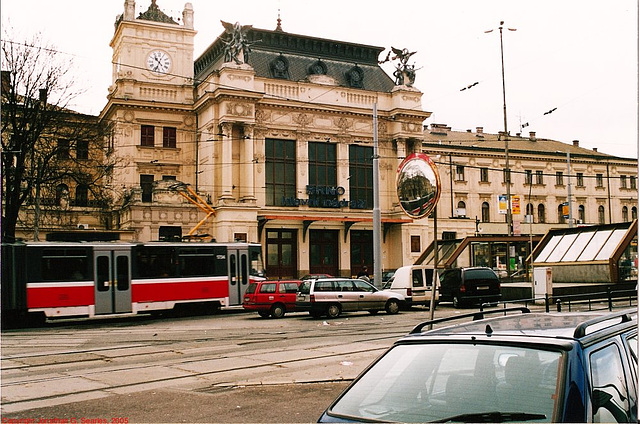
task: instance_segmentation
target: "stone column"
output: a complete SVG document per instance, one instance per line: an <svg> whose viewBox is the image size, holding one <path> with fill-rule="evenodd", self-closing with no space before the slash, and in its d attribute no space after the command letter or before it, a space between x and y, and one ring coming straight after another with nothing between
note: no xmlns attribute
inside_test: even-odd
<svg viewBox="0 0 640 424"><path fill-rule="evenodd" d="M222 136L220 162L218 165L220 170L221 183L220 192L220 199L232 199L233 179L233 157L232 153L233 147L233 123L224 123L220 125L224 135Z"/></svg>
<svg viewBox="0 0 640 424"><path fill-rule="evenodd" d="M250 202L256 200L255 193L255 183L254 176L255 172L254 147L254 125L244 125L244 137L242 140L240 162L240 202Z"/></svg>

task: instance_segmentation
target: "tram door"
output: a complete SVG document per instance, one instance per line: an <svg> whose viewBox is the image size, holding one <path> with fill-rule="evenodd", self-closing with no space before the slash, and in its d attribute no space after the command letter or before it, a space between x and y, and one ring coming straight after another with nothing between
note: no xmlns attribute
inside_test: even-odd
<svg viewBox="0 0 640 424"><path fill-rule="evenodd" d="M247 248L229 248L227 257L227 261L229 281L229 305L237 305L241 304L244 293L249 283L249 252Z"/></svg>
<svg viewBox="0 0 640 424"><path fill-rule="evenodd" d="M102 250L98 248L94 249L95 314L127 313L132 311L131 296L131 256L129 250L107 249Z"/></svg>

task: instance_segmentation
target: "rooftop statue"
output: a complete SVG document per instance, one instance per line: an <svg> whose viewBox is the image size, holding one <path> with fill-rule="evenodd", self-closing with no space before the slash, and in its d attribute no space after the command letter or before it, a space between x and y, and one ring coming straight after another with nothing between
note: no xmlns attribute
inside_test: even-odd
<svg viewBox="0 0 640 424"><path fill-rule="evenodd" d="M396 78L395 85L404 85L410 87L415 83L415 65L409 65L408 62L409 58L417 52L411 52L407 49L398 49L391 46L391 51L389 51L385 60L378 62L381 64L390 61L399 60L396 66L396 69L393 74ZM391 57L392 52L395 56Z"/></svg>
<svg viewBox="0 0 640 424"><path fill-rule="evenodd" d="M225 29L225 38L222 40L225 45L224 50L224 63L233 61L237 64L248 63L248 56L251 50L249 46L253 43L250 43L247 36L248 32L252 27L252 25L246 25L242 26L237 22L234 24L222 21L221 22Z"/></svg>

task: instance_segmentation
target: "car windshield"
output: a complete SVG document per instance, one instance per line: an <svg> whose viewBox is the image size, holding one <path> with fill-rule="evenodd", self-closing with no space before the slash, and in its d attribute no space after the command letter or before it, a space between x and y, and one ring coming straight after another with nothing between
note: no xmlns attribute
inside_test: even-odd
<svg viewBox="0 0 640 424"><path fill-rule="evenodd" d="M559 390L558 373L562 355L559 351L548 351L511 346L433 343L429 344L402 344L395 346L354 383L329 409L329 415L355 419L408 422L422 422L442 420L462 415L492 413L513 417L518 420L549 422L555 418L554 405Z"/></svg>

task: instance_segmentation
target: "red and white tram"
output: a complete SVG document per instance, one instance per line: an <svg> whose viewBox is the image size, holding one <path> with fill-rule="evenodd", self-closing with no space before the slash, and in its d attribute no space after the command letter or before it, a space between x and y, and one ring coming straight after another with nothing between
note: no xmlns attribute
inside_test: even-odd
<svg viewBox="0 0 640 424"><path fill-rule="evenodd" d="M225 306L241 305L246 286L251 282L265 279L260 245L248 243L179 243L161 242L139 243L104 242L27 242L2 245L2 322L21 321L29 314L50 317L92 316L99 315L150 312L170 310L178 305L188 307L197 304L208 304L213 310Z"/></svg>

